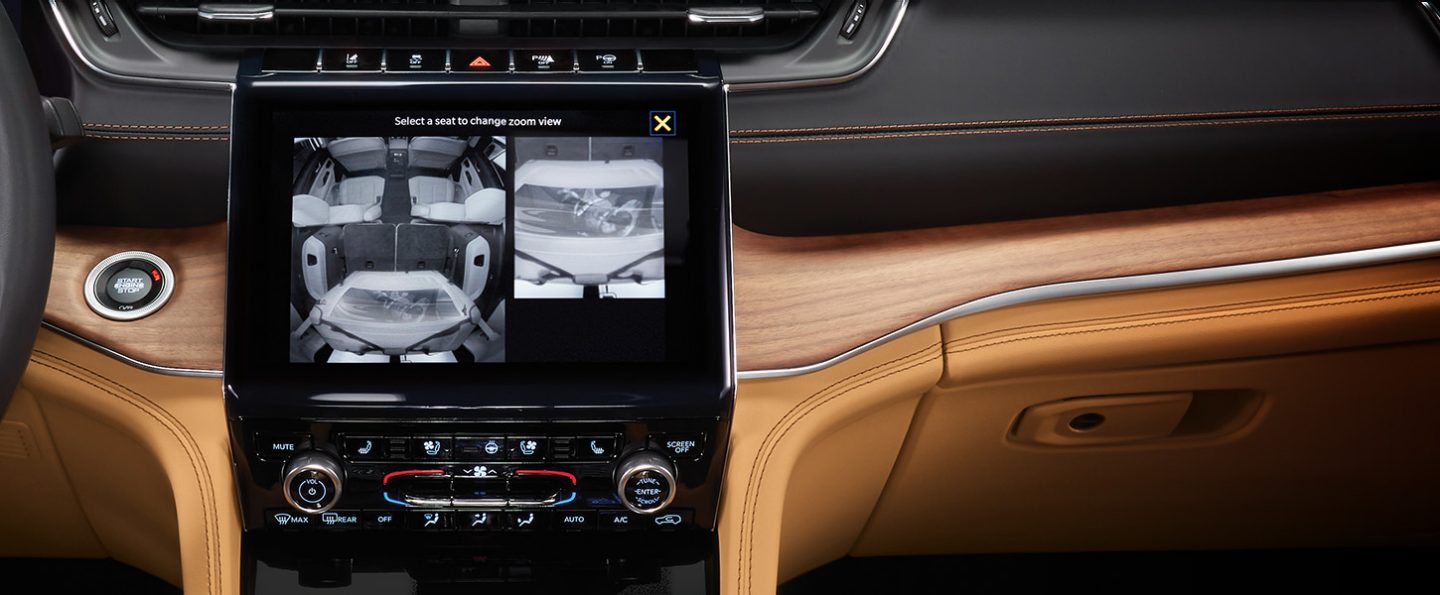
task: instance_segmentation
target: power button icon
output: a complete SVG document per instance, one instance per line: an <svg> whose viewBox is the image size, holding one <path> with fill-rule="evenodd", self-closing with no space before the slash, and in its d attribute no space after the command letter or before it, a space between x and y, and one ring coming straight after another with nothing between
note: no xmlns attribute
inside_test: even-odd
<svg viewBox="0 0 1440 595"><path fill-rule="evenodd" d="M317 505L321 503L325 500L329 490L322 480L315 478L309 478L301 481L297 490L299 498L304 502Z"/></svg>

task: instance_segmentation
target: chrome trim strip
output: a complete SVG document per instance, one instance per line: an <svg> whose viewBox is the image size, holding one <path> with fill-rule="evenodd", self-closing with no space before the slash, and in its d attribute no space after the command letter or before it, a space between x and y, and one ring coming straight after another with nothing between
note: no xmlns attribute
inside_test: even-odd
<svg viewBox="0 0 1440 595"><path fill-rule="evenodd" d="M156 365L133 358L60 327L45 319L41 326L68 339L82 344L94 350L127 364L148 372L169 375L189 377L219 378L223 375L221 371L217 370L182 368Z"/></svg>
<svg viewBox="0 0 1440 595"><path fill-rule="evenodd" d="M787 377L820 371L845 361L887 342L920 330L962 317L1005 307L1056 299L1254 279L1373 265L1440 256L1440 240L1419 243L1324 255L1190 270L1069 282L1038 286L1005 292L977 299L948 309L905 326L824 361L804 366L789 368L741 371L738 375L741 380Z"/></svg>
<svg viewBox="0 0 1440 595"><path fill-rule="evenodd" d="M1420 1L1419 7L1426 17L1428 21L1438 34L1440 32L1440 11L1433 2L1427 1Z"/></svg>
<svg viewBox="0 0 1440 595"><path fill-rule="evenodd" d="M764 7L720 6L715 7L697 7L688 9L687 14L688 21L693 24L702 25L755 25L765 22L766 14Z"/></svg>
<svg viewBox="0 0 1440 595"><path fill-rule="evenodd" d="M233 22L248 23L272 21L275 16L275 9L273 5L257 5L230 3L201 3L196 10L196 15L199 19L216 22Z"/></svg>
<svg viewBox="0 0 1440 595"><path fill-rule="evenodd" d="M233 91L234 83L229 81L182 79L168 79L112 72L101 67L90 59L78 44L65 16L58 5L59 0L48 0L51 18L64 41L63 46L68 49L67 53L93 73L107 80L120 83L193 89Z"/></svg>
<svg viewBox="0 0 1440 595"><path fill-rule="evenodd" d="M797 89L842 84L856 79L868 73L886 54L906 17L909 0L897 0L899 4L895 17L880 46L873 56L860 68L849 73L830 77L737 83L726 84L728 90L738 93Z"/></svg>

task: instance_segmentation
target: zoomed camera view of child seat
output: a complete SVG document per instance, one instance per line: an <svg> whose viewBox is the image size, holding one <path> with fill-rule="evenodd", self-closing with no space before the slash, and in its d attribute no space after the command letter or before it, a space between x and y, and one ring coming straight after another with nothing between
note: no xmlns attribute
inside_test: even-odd
<svg viewBox="0 0 1440 595"><path fill-rule="evenodd" d="M515 138L515 297L572 299L629 298L665 298L664 221L664 176L661 139L640 137Z"/></svg>
<svg viewBox="0 0 1440 595"><path fill-rule="evenodd" d="M506 138L485 136L435 137L392 137L296 138L293 149L291 329L290 358L292 362L364 363L459 362L503 362L505 358L504 282L510 278L503 257L506 238Z"/></svg>

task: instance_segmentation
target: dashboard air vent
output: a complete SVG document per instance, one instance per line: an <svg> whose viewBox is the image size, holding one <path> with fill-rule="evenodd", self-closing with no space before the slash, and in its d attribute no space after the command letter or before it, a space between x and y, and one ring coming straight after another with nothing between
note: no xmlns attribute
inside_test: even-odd
<svg viewBox="0 0 1440 595"><path fill-rule="evenodd" d="M797 43L829 13L835 0L287 0L231 0L223 2L200 0L127 0L128 6L154 36L170 44L185 47L308 47L341 45L359 47L457 47L500 44L510 46L682 48L745 51L776 49Z"/></svg>

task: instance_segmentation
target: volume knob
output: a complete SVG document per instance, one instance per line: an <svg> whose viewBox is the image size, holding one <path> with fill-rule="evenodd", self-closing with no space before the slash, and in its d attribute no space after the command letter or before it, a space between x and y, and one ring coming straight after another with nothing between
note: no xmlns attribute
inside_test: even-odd
<svg viewBox="0 0 1440 595"><path fill-rule="evenodd" d="M625 506L636 513L651 514L659 512L666 508L674 498L676 489L676 476L673 464L666 457L651 451L641 451L628 456L621 461L616 471L616 483L618 495Z"/></svg>
<svg viewBox="0 0 1440 595"><path fill-rule="evenodd" d="M316 514L328 511L338 502L343 486L343 471L340 463L335 457L320 451L311 450L294 456L286 464L283 477L284 496L287 502L298 511L308 514Z"/></svg>

